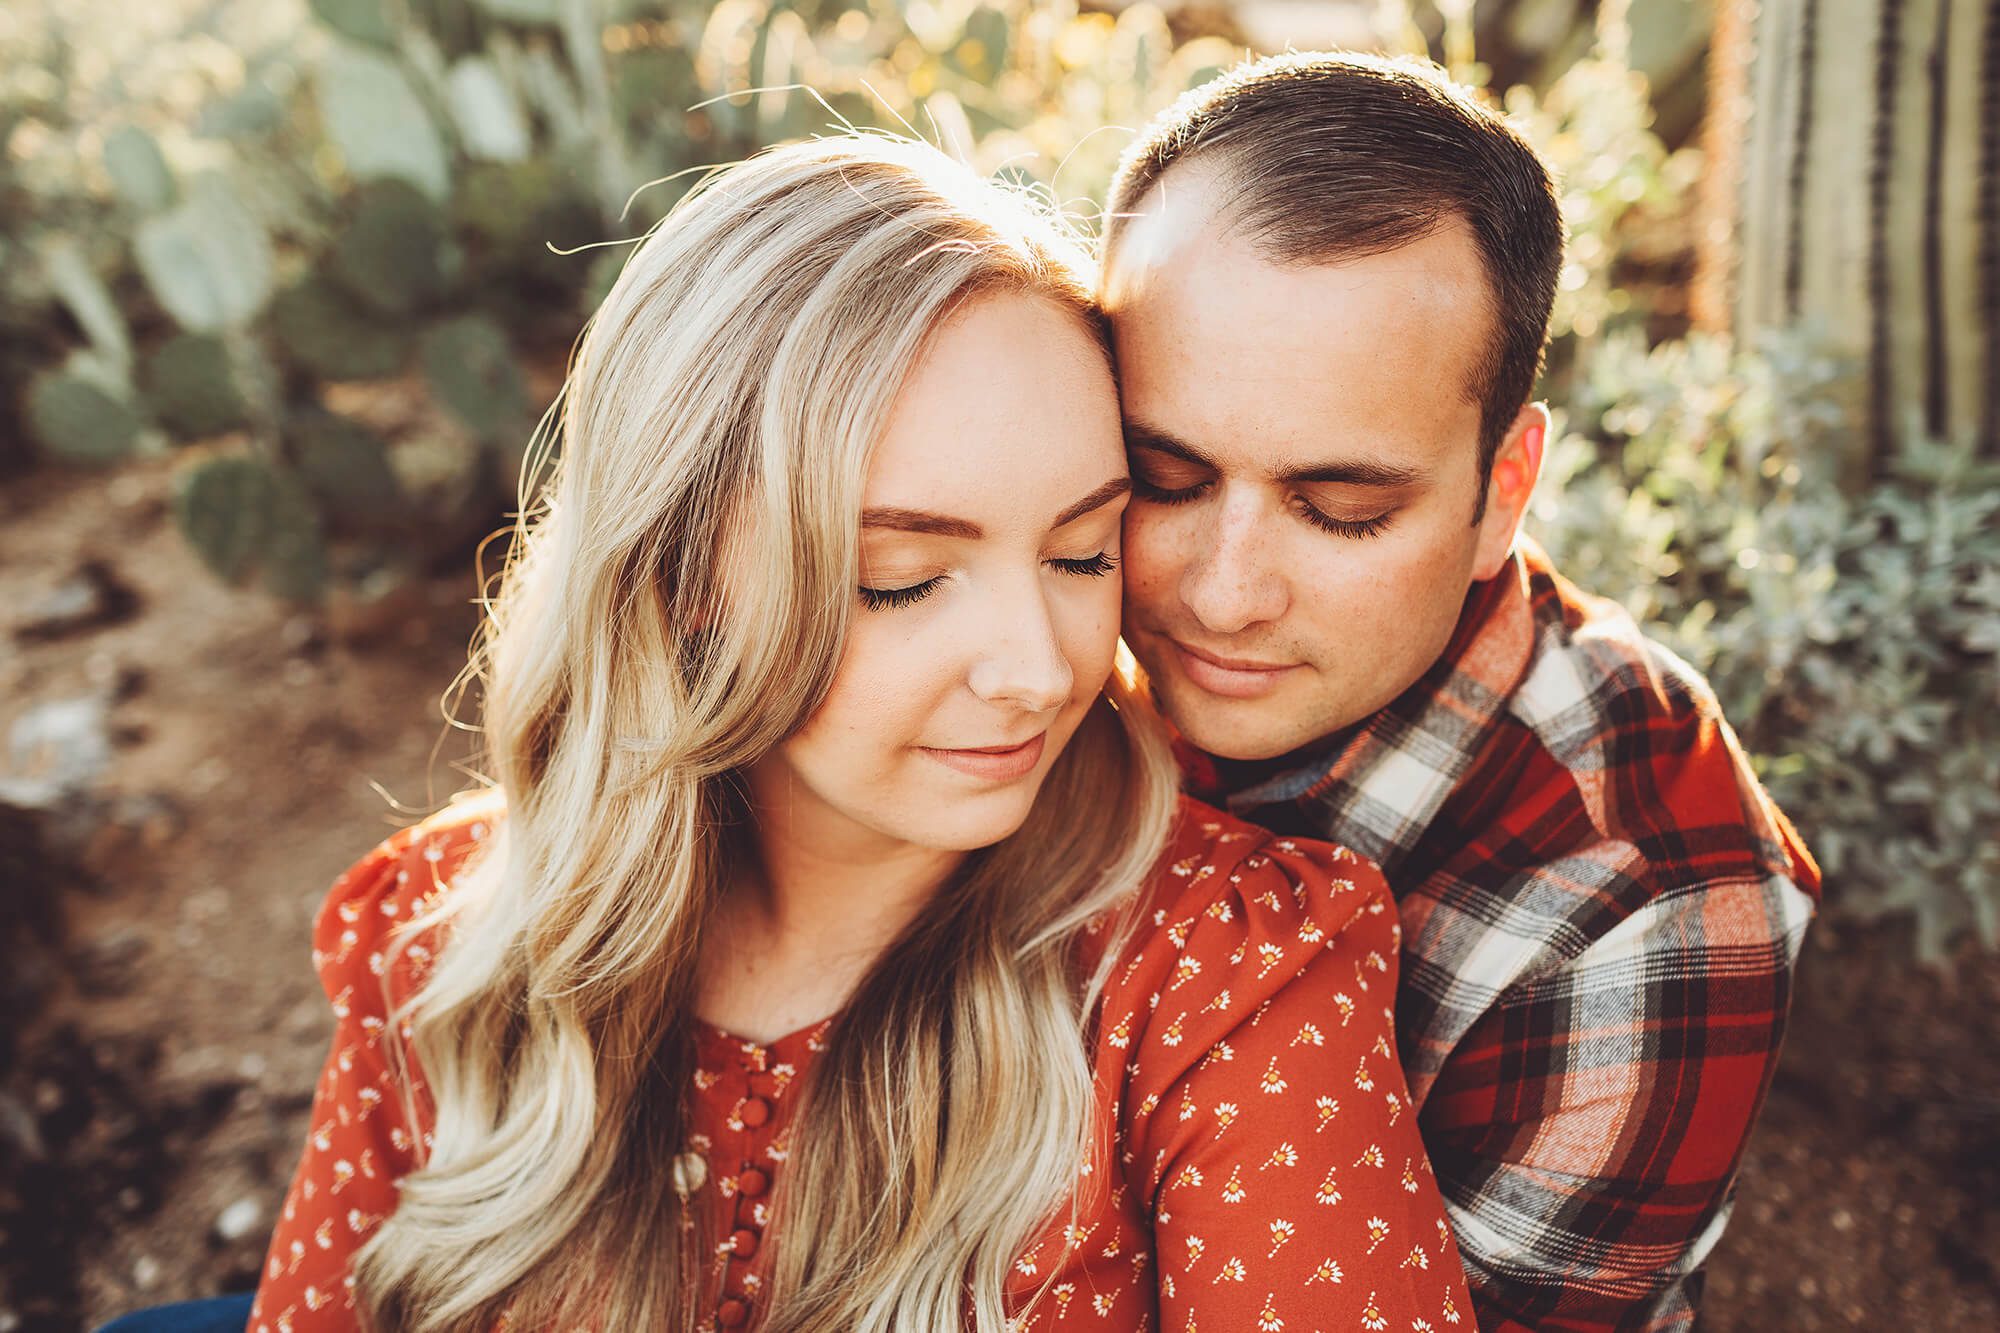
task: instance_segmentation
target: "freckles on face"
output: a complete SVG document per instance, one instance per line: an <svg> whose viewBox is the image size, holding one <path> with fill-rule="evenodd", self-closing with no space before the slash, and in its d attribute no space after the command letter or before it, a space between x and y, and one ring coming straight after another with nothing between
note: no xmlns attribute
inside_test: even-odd
<svg viewBox="0 0 2000 1333"><path fill-rule="evenodd" d="M1232 758L1273 758L1371 715L1420 678L1446 648L1472 579L1479 409L1470 390L1488 326L1484 272L1468 231L1452 225L1399 250L1325 265L1276 265L1243 240L1173 215L1131 223L1141 246L1113 257L1107 297L1114 323L1136 497L1127 518L1127 637L1174 721L1197 745ZM1182 210L1204 207L1198 180L1172 197Z"/></svg>
<svg viewBox="0 0 2000 1333"><path fill-rule="evenodd" d="M860 585L847 642L829 694L804 727L772 755L794 804L819 820L820 837L965 849L1000 841L1024 821L1043 779L1104 685L1115 651L1119 609L1120 520L1127 488L1111 368L1080 316L1038 297L997 293L971 301L947 321L903 385L872 457L863 500Z"/></svg>

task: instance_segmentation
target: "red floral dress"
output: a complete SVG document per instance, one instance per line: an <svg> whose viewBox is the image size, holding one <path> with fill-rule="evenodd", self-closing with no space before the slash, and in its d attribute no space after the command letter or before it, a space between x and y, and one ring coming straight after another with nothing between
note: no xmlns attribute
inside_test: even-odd
<svg viewBox="0 0 2000 1333"><path fill-rule="evenodd" d="M1172 845L1147 883L1144 921L1114 970L1092 1033L1104 1165L1079 1184L1079 1212L1017 1258L1014 1308L1046 1286L1023 1329L1315 1333L1471 1329L1464 1277L1396 1056L1392 1017L1401 929L1387 886L1371 862L1322 843L1281 838L1186 800ZM409 1124L386 1072L382 958L390 930L438 892L505 814L495 798L463 801L380 845L336 881L315 923L314 959L338 1023L316 1092L309 1135L267 1255L249 1327L255 1333L356 1328L348 1259L396 1205L398 1177L419 1168L430 1143L428 1094L415 1079L420 1124ZM761 1321L770 1253L784 1241L768 1209L771 1192L787 1168L789 1115L833 1018L764 1044L701 1028L684 1182L719 1201L705 1329L755 1328ZM400 998L431 962L421 940L399 960L388 989Z"/></svg>

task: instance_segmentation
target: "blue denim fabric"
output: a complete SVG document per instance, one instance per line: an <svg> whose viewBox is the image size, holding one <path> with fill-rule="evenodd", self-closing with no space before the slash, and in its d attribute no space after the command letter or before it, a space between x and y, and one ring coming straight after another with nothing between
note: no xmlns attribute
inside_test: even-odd
<svg viewBox="0 0 2000 1333"><path fill-rule="evenodd" d="M140 1310L121 1316L100 1327L95 1333L245 1333L255 1293L247 1293L183 1302Z"/></svg>

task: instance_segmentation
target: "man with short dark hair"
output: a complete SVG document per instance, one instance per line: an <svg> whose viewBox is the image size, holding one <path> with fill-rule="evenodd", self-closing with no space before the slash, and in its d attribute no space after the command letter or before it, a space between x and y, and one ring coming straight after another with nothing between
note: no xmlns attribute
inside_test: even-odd
<svg viewBox="0 0 2000 1333"><path fill-rule="evenodd" d="M1183 738L1191 785L1270 828L1340 841L1381 863L1398 895L1404 926L1398 1041L1430 1155L1454 1222L1482 1328L1677 1328L1692 1325L1704 1264L1726 1223L1740 1154L1775 1067L1797 952L1819 894L1818 868L1755 779L1707 684L1615 606L1569 585L1519 526L1541 466L1549 416L1532 395L1562 255L1561 218L1546 167L1506 123L1430 67L1356 56L1290 55L1251 63L1181 99L1127 153L1111 197L1103 292L1114 328L1136 493L1125 522L1126 635Z"/></svg>

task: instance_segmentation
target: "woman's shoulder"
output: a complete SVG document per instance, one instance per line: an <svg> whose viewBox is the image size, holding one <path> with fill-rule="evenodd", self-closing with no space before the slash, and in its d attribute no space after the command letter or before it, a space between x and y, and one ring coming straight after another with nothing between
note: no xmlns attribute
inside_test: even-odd
<svg viewBox="0 0 2000 1333"><path fill-rule="evenodd" d="M1197 799L1183 795L1168 847L1155 867L1147 891L1153 914L1162 927L1172 918L1190 912L1214 917L1231 915L1238 904L1283 918L1314 921L1329 931L1361 912L1393 908L1393 898L1381 870L1373 861L1345 846L1317 839L1276 834Z"/></svg>
<svg viewBox="0 0 2000 1333"><path fill-rule="evenodd" d="M504 797L496 789L459 797L421 822L390 834L335 878L316 913L312 945L313 965L337 1009L351 999L365 980L364 994L380 994L394 932L435 905L464 866L487 845L505 819ZM429 962L429 949L423 937L411 941L398 961L400 972L413 972Z"/></svg>
<svg viewBox="0 0 2000 1333"><path fill-rule="evenodd" d="M1183 799L1176 830L1147 887L1148 898L1106 985L1100 1040L1122 1069L1135 1115L1149 1115L1182 1076L1243 1059L1245 1073L1267 1092L1284 1087L1283 1071L1307 1057L1332 1058L1340 1032L1358 1019L1387 1014L1394 1002L1401 931L1394 900L1377 865L1350 849L1319 840L1277 835L1193 799Z"/></svg>
<svg viewBox="0 0 2000 1333"><path fill-rule="evenodd" d="M1113 988L1141 999L1143 1008L1177 1012L1246 1015L1310 969L1323 976L1329 965L1353 974L1344 984L1366 991L1385 979L1393 989L1400 932L1394 900L1378 866L1353 850L1320 840L1277 835L1192 798L1183 798L1175 830L1147 885L1139 921L1111 978Z"/></svg>

